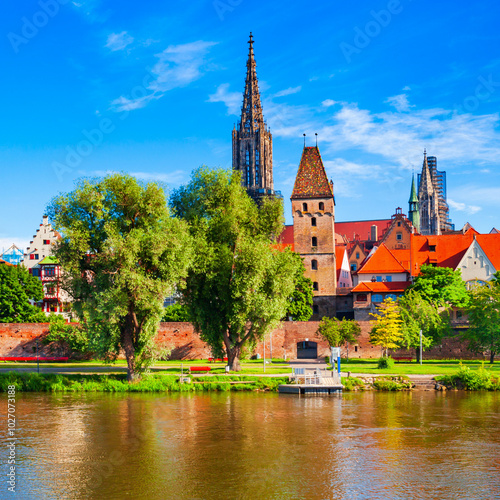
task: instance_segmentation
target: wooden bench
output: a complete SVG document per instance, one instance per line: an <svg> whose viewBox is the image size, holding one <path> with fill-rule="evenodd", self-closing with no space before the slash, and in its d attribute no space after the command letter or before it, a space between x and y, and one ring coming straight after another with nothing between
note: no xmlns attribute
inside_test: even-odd
<svg viewBox="0 0 500 500"><path fill-rule="evenodd" d="M396 361L408 361L410 362L414 359L410 356L392 356L392 358Z"/></svg>
<svg viewBox="0 0 500 500"><path fill-rule="evenodd" d="M35 363L38 359L39 362L65 362L69 360L69 357L40 357L33 356L29 357L0 357L0 361L9 362L9 361L16 362L20 361L21 362L34 361Z"/></svg>
<svg viewBox="0 0 500 500"><path fill-rule="evenodd" d="M210 357L209 359L208 357L208 362L227 362L228 360L228 358L226 357L222 359L220 358L216 358Z"/></svg>
<svg viewBox="0 0 500 500"><path fill-rule="evenodd" d="M190 367L189 368L189 372L207 372L211 371L211 368L207 366L192 366Z"/></svg>

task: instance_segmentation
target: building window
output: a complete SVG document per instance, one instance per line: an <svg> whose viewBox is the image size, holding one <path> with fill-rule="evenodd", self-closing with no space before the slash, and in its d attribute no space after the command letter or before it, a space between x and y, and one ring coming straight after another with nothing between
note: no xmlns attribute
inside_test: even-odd
<svg viewBox="0 0 500 500"><path fill-rule="evenodd" d="M318 305L313 305L313 314L319 314L319 309Z"/></svg>
<svg viewBox="0 0 500 500"><path fill-rule="evenodd" d="M390 298L395 301L397 300L397 296L394 294L387 294L385 298Z"/></svg>
<svg viewBox="0 0 500 500"><path fill-rule="evenodd" d="M367 294L359 294L358 293L356 301L357 300L359 302L366 302L367 300Z"/></svg>
<svg viewBox="0 0 500 500"><path fill-rule="evenodd" d="M431 252L435 252L436 250L436 246L434 245L429 245L429 251Z"/></svg>
<svg viewBox="0 0 500 500"><path fill-rule="evenodd" d="M311 221L311 225L315 227L317 225L316 222L316 218L312 218Z"/></svg>
<svg viewBox="0 0 500 500"><path fill-rule="evenodd" d="M360 258L360 254L358 251L356 254L356 259L359 259Z"/></svg>
<svg viewBox="0 0 500 500"><path fill-rule="evenodd" d="M318 291L319 289L318 282L313 282L313 289L314 291Z"/></svg>
<svg viewBox="0 0 500 500"><path fill-rule="evenodd" d="M319 209L320 211L324 211L324 204L325 203L321 202L319 204Z"/></svg>
<svg viewBox="0 0 500 500"><path fill-rule="evenodd" d="M317 237L312 237L312 247L317 247Z"/></svg>
<svg viewBox="0 0 500 500"><path fill-rule="evenodd" d="M392 276L386 276L386 278L385 278L387 282L392 282Z"/></svg>
<svg viewBox="0 0 500 500"><path fill-rule="evenodd" d="M376 278L376 282L381 282L383 281L382 276L377 276Z"/></svg>
<svg viewBox="0 0 500 500"><path fill-rule="evenodd" d="M355 262L351 264L351 271L354 272L357 270L357 263Z"/></svg>
<svg viewBox="0 0 500 500"><path fill-rule="evenodd" d="M312 270L316 270L318 269L318 265L317 260L312 260L311 263L311 268Z"/></svg>
<svg viewBox="0 0 500 500"><path fill-rule="evenodd" d="M308 207L307 203L303 203L303 211L306 212L308 211Z"/></svg>
<svg viewBox="0 0 500 500"><path fill-rule="evenodd" d="M34 258L36 259L34 260L38 260L39 258L39 254L35 254Z"/></svg>
<svg viewBox="0 0 500 500"><path fill-rule="evenodd" d="M55 276L55 269L54 267L50 267L45 269L45 276L51 277Z"/></svg>
<svg viewBox="0 0 500 500"><path fill-rule="evenodd" d="M355 348L355 352L358 352L358 346L354 346Z"/></svg>
<svg viewBox="0 0 500 500"><path fill-rule="evenodd" d="M374 294L372 297L372 302L375 303L379 303L383 302L383 296L380 294Z"/></svg>
<svg viewBox="0 0 500 500"><path fill-rule="evenodd" d="M50 240L43 240L43 244L46 245L50 245Z"/></svg>
<svg viewBox="0 0 500 500"><path fill-rule="evenodd" d="M400 227L401 226L401 222L399 221L398 220L397 226Z"/></svg>
<svg viewBox="0 0 500 500"><path fill-rule="evenodd" d="M401 241L403 239L402 232L397 232L396 237L398 241Z"/></svg>

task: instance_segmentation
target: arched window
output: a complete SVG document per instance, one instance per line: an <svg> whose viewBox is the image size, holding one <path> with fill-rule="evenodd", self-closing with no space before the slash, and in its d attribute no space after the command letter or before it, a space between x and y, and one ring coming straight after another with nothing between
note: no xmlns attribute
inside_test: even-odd
<svg viewBox="0 0 500 500"><path fill-rule="evenodd" d="M318 282L313 282L313 289L314 291L318 291L319 289L319 287Z"/></svg>
<svg viewBox="0 0 500 500"><path fill-rule="evenodd" d="M315 223L317 222L316 219L317 218L312 218L311 221L311 225L315 227L316 227L317 224Z"/></svg>
<svg viewBox="0 0 500 500"><path fill-rule="evenodd" d="M379 303L383 302L383 296L380 294L374 294L372 297L372 302L375 303Z"/></svg>
<svg viewBox="0 0 500 500"><path fill-rule="evenodd" d="M319 209L320 211L324 211L324 204L323 202L319 202Z"/></svg>
<svg viewBox="0 0 500 500"><path fill-rule="evenodd" d="M260 153L258 149L255 152L255 185L260 188Z"/></svg>
<svg viewBox="0 0 500 500"><path fill-rule="evenodd" d="M394 301L396 301L398 297L396 296L398 295L392 294L386 294L385 299L390 298Z"/></svg>
<svg viewBox="0 0 500 500"><path fill-rule="evenodd" d="M317 247L317 237L312 237L312 245L313 247Z"/></svg>
<svg viewBox="0 0 500 500"><path fill-rule="evenodd" d="M308 211L308 207L307 203L303 203L303 211L306 212Z"/></svg>
<svg viewBox="0 0 500 500"><path fill-rule="evenodd" d="M311 263L311 268L312 270L316 270L318 269L318 265L317 260L312 260Z"/></svg>

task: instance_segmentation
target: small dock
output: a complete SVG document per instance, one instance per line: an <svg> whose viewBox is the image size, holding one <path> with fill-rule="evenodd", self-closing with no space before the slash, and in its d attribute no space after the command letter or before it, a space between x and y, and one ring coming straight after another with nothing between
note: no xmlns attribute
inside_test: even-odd
<svg viewBox="0 0 500 500"><path fill-rule="evenodd" d="M283 384L278 387L278 392L284 394L314 395L323 395L342 394L343 385L309 384Z"/></svg>

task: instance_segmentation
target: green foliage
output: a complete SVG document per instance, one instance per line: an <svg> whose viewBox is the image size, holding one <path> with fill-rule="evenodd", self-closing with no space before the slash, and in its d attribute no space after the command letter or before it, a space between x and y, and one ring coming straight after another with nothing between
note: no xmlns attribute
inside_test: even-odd
<svg viewBox="0 0 500 500"><path fill-rule="evenodd" d="M395 362L393 358L389 357L382 357L378 359L377 366L380 369L392 369L394 366Z"/></svg>
<svg viewBox="0 0 500 500"><path fill-rule="evenodd" d="M55 253L64 271L65 280L63 286L73 298L73 307L88 335L90 350L107 359L115 358L122 348L127 358L129 381L150 366L156 355L154 340L163 311L163 301L186 275L192 252L191 239L184 221L171 217L167 208L163 189L156 183L143 184L127 174L114 174L101 179L81 180L74 191L54 198L49 207L49 215L54 226L63 236L56 246Z"/></svg>
<svg viewBox="0 0 500 500"><path fill-rule="evenodd" d="M350 391L365 390L366 388L365 384L364 383L360 378L352 377L342 377L341 381L343 386L343 391L350 392Z"/></svg>
<svg viewBox="0 0 500 500"><path fill-rule="evenodd" d="M189 312L188 308L184 305L180 303L175 303L164 308L163 316L161 321L166 322L189 322L190 320Z"/></svg>
<svg viewBox="0 0 500 500"><path fill-rule="evenodd" d="M295 289L292 295L289 299L289 305L286 314L286 318L292 317L293 321L308 321L312 315L313 297L313 284L310 278L305 277L305 269L302 258L297 254L293 252L294 257L297 261L297 269L295 277Z"/></svg>
<svg viewBox="0 0 500 500"><path fill-rule="evenodd" d="M49 334L44 339L42 343L47 344L54 342L66 344L72 351L84 353L88 351L88 339L87 332L78 325L74 325L67 323L64 317L60 315L52 314L49 317L50 326L49 327Z"/></svg>
<svg viewBox="0 0 500 500"><path fill-rule="evenodd" d="M412 388L412 384L410 380L406 377L402 376L396 376L392 377L388 376L374 378L373 386L376 390L383 391L396 391L409 390Z"/></svg>
<svg viewBox="0 0 500 500"><path fill-rule="evenodd" d="M421 272L416 278L411 288L419 293L424 300L433 304L437 307L448 307L452 306L461 307L466 307L468 303L468 296L465 284L462 279L460 270L454 270L450 268L440 267L436 267L428 265L421 265Z"/></svg>
<svg viewBox="0 0 500 500"><path fill-rule="evenodd" d="M361 332L361 329L358 323L354 320L342 319L323 317L319 323L317 333L333 347L338 347L348 343L355 343Z"/></svg>
<svg viewBox="0 0 500 500"><path fill-rule="evenodd" d="M450 326L449 315L447 311L440 312L434 304L425 300L419 292L410 287L398 301L402 323L403 338L400 344L408 349L413 348L418 348L420 344L420 330L422 330L422 346L424 350L429 348L436 344L441 338L450 332Z"/></svg>
<svg viewBox="0 0 500 500"><path fill-rule="evenodd" d="M402 324L398 303L388 296L379 307L378 314L369 313L376 319L371 321L372 327L370 334L370 344L383 346L384 351L384 356L387 357L387 350L398 348L403 339Z"/></svg>
<svg viewBox="0 0 500 500"><path fill-rule="evenodd" d="M39 301L43 299L44 295L42 283L39 279L30 275L27 269L22 266L11 266L4 264L0 264L0 323L33 323L46 322L47 318L40 308L30 304L30 300L35 301Z"/></svg>
<svg viewBox="0 0 500 500"><path fill-rule="evenodd" d="M9 372L0 374L0 392L7 392L9 385L14 385L17 392L114 392L118 393L133 392L159 393L170 392L243 391L277 391L278 386L288 382L288 378L248 377L243 378L227 376L201 377L192 378L190 383L180 383L178 376L158 374L150 374L133 384L128 383L125 376L108 374L88 375L70 375Z"/></svg>
<svg viewBox="0 0 500 500"><path fill-rule="evenodd" d="M443 385L450 387L469 390L483 390L496 391L500 390L500 378L493 376L489 370L486 370L483 365L476 371L471 370L469 367L461 365L456 374L443 376L438 379Z"/></svg>
<svg viewBox="0 0 500 500"><path fill-rule="evenodd" d="M470 349L476 352L490 351L490 362L493 363L495 354L500 353L500 285L495 279L492 284L486 283L485 285L477 287L470 292L470 300L468 310L469 328L463 332L462 338L469 342Z"/></svg>
<svg viewBox="0 0 500 500"><path fill-rule="evenodd" d="M202 167L193 173L191 182L173 193L171 203L176 214L188 222L197 248L195 259L185 282L185 287L182 292L192 320L204 341L210 345L214 356L221 357L225 349L232 370L240 370L239 360L243 346L257 341L279 325L280 319L284 317L295 287L295 277L298 272L298 260L291 250L279 251L272 246L284 223L282 203L279 199L265 199L259 207L250 199L241 185L239 174L221 170L212 170Z"/></svg>

